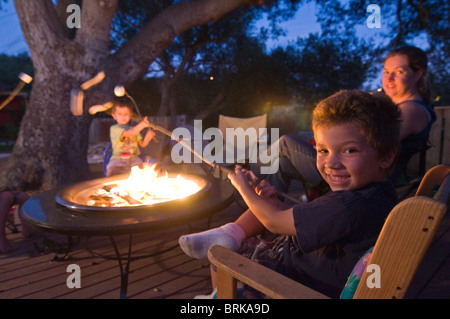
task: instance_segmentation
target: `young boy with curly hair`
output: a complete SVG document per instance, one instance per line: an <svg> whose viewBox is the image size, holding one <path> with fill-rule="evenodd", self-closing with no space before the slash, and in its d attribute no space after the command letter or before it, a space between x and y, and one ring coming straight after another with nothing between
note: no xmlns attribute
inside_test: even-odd
<svg viewBox="0 0 450 319"><path fill-rule="evenodd" d="M314 110L312 125L316 142L317 158L316 165L323 178L329 185L332 191L310 202L293 206L289 206L277 199L275 188L266 181L258 182L254 174L239 167L228 177L249 207L235 222L203 232L180 237L179 242L184 252L193 258L206 258L209 247L219 244L241 253L283 274L331 297L338 297L354 266L365 252L374 245L388 214L398 201L394 185L386 178L395 161L399 145L400 113L398 107L387 97L381 94L372 94L356 90L343 90L321 101ZM263 238L254 236L261 233L267 229L271 234ZM214 270L212 273L214 286Z"/></svg>

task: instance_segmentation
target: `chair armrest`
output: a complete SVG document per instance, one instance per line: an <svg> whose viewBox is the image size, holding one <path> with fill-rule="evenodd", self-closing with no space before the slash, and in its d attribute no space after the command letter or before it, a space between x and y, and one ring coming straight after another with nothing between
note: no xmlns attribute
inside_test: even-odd
<svg viewBox="0 0 450 319"><path fill-rule="evenodd" d="M415 196L423 196L432 197L433 193L433 188L437 185L439 186L450 172L450 167L444 164L440 164L428 170L423 179L416 192Z"/></svg>
<svg viewBox="0 0 450 319"><path fill-rule="evenodd" d="M208 252L208 257L211 263L217 267L217 290L219 299L231 299L237 297L236 288L237 280L252 287L273 299L329 299L329 297L301 284L249 259L221 246L216 245L210 248Z"/></svg>

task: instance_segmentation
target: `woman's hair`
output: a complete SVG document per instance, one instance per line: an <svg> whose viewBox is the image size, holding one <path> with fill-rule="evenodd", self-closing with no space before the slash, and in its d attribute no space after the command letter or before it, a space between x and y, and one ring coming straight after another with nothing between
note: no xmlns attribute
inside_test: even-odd
<svg viewBox="0 0 450 319"><path fill-rule="evenodd" d="M429 84L427 78L427 72L428 60L427 56L425 52L419 48L412 46L406 46L395 49L388 54L384 61L385 61L389 58L397 55L401 55L405 56L408 61L408 66L415 72L421 70L423 73L417 84L418 91L422 98L425 103L428 104L430 103L431 95Z"/></svg>
<svg viewBox="0 0 450 319"><path fill-rule="evenodd" d="M393 103L389 97L381 93L371 93L358 90L342 90L327 98L318 103L313 112L312 126L314 131L319 128L335 125L355 125L359 128L361 133L365 138L368 144L377 150L381 159L398 151L400 140L400 111L397 105Z"/></svg>

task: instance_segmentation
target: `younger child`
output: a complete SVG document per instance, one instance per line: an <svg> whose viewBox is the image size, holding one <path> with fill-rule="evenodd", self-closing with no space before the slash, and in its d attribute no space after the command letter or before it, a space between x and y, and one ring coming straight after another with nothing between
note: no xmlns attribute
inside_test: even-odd
<svg viewBox="0 0 450 319"><path fill-rule="evenodd" d="M155 134L150 128L143 139L140 133L144 128L148 127L149 123L146 117L134 127L129 124L133 114L132 105L125 99L117 99L113 101L113 105L111 109L112 116L116 121L118 123L110 127L110 135L113 153L107 167L107 176L110 176L122 173L126 173L133 166L141 164L139 146L143 148L147 146Z"/></svg>
<svg viewBox="0 0 450 319"><path fill-rule="evenodd" d="M397 202L396 192L391 182L385 178L393 166L399 143L400 115L398 107L388 98L380 94L372 94L355 90L339 92L320 102L313 112L313 129L317 147L317 169L333 191L310 202L290 207L278 200L274 189L266 180L258 184L254 174L237 167L234 174L229 174L229 178L248 206L248 210L234 222L212 230L180 237L179 243L185 253L195 258L204 258L212 245L218 244L240 252L283 274L331 297L338 298L354 266L367 249L373 246L388 214ZM247 240L265 230L284 236L271 236L271 240ZM214 271L212 271L213 289L215 285Z"/></svg>

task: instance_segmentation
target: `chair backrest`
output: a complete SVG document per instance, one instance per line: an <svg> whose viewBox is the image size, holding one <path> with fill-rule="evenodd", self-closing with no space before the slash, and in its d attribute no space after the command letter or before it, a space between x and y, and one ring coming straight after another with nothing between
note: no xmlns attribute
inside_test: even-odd
<svg viewBox="0 0 450 319"><path fill-rule="evenodd" d="M402 201L391 211L378 238L373 251L367 265L366 271L362 277L353 298L403 298L435 234L441 220L446 213L450 189L450 167L441 164L429 170L425 176L415 196ZM377 275L380 280L377 287L376 283ZM436 193L436 185L440 187Z"/></svg>
<svg viewBox="0 0 450 319"><path fill-rule="evenodd" d="M225 161L229 164L238 163L244 163L251 158L256 155L257 148L257 144L263 137L263 129L267 128L267 113L259 116L248 118L242 118L230 117L222 115L219 115L219 129L222 133L224 141L224 152L234 150L234 157L232 160L229 156ZM228 137L233 137L233 139L227 138L227 129L234 129L229 131L232 135L228 135ZM238 131L238 129L242 129L244 131ZM248 137L252 135L252 139ZM257 135L253 135L254 132Z"/></svg>

